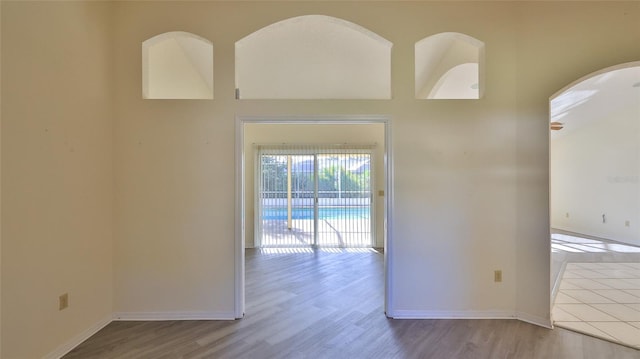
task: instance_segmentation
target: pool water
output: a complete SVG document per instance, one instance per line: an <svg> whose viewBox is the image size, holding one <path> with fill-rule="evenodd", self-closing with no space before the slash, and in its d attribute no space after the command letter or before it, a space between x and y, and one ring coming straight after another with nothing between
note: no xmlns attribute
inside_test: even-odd
<svg viewBox="0 0 640 359"><path fill-rule="evenodd" d="M370 207L318 207L319 215L319 219L337 219L341 218L348 219L370 219ZM270 207L268 208L263 208L263 214L262 218L265 220L287 220L287 207ZM314 215L314 211L313 207L308 207L304 208L292 208L292 219L313 219Z"/></svg>

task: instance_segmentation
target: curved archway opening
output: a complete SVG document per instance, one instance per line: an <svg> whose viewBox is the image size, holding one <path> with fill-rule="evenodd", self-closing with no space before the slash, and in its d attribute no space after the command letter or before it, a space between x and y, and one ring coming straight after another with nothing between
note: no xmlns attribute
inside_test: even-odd
<svg viewBox="0 0 640 359"><path fill-rule="evenodd" d="M420 99L480 99L484 91L483 78L482 74L484 66L484 43L472 37L460 33L448 32L430 36L419 41L415 45L415 98Z"/></svg>
<svg viewBox="0 0 640 359"><path fill-rule="evenodd" d="M272 24L257 31L236 42L235 48L236 66L236 86L239 99L391 99L391 83L390 68L392 43L376 34L356 24L344 20L322 15L308 15L288 19Z"/></svg>
<svg viewBox="0 0 640 359"><path fill-rule="evenodd" d="M579 79L552 96L550 100L550 199L552 298L552 319L555 325L630 346L637 346L638 342L629 338L637 338L640 331L632 322L634 308L640 307L640 297L634 296L635 292L640 293L640 232L640 61L607 68ZM584 309L591 311L586 317L578 312Z"/></svg>
<svg viewBox="0 0 640 359"><path fill-rule="evenodd" d="M197 35L186 32L177 31L160 34L142 42L142 86L144 99L213 99L213 46L211 42Z"/></svg>

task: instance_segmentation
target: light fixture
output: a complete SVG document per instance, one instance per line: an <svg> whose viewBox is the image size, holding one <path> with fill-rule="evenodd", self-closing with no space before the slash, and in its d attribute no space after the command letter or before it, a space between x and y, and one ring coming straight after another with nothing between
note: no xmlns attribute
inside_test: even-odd
<svg viewBox="0 0 640 359"><path fill-rule="evenodd" d="M551 122L550 125L550 129L556 131L563 129L564 125L563 123L559 122Z"/></svg>

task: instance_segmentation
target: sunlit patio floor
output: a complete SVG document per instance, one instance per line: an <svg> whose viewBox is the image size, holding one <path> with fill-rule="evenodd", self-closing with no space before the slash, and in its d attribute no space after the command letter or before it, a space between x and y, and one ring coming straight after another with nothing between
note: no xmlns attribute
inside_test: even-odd
<svg viewBox="0 0 640 359"><path fill-rule="evenodd" d="M318 235L316 245L322 247L331 247L354 248L373 247L370 220L366 219L318 219ZM308 247L314 245L314 229L312 219L297 219L292 221L292 225L289 229L286 220L267 220L263 221L261 243L261 247Z"/></svg>

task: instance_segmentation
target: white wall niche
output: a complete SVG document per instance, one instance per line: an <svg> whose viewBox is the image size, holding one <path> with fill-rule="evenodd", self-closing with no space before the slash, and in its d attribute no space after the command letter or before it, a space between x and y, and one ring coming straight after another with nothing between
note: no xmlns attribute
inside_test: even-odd
<svg viewBox="0 0 640 359"><path fill-rule="evenodd" d="M144 41L142 45L142 93L144 99L213 99L213 45L210 41L192 33L176 31L160 34Z"/></svg>
<svg viewBox="0 0 640 359"><path fill-rule="evenodd" d="M453 32L447 32L429 36L415 43L415 98L420 99L480 99L484 92L484 52L485 46L483 42L465 34Z"/></svg>
<svg viewBox="0 0 640 359"><path fill-rule="evenodd" d="M349 21L322 15L307 15L287 19L267 26L237 41L235 46L236 76L236 85L239 99L391 99L391 49L393 44L375 33Z"/></svg>

